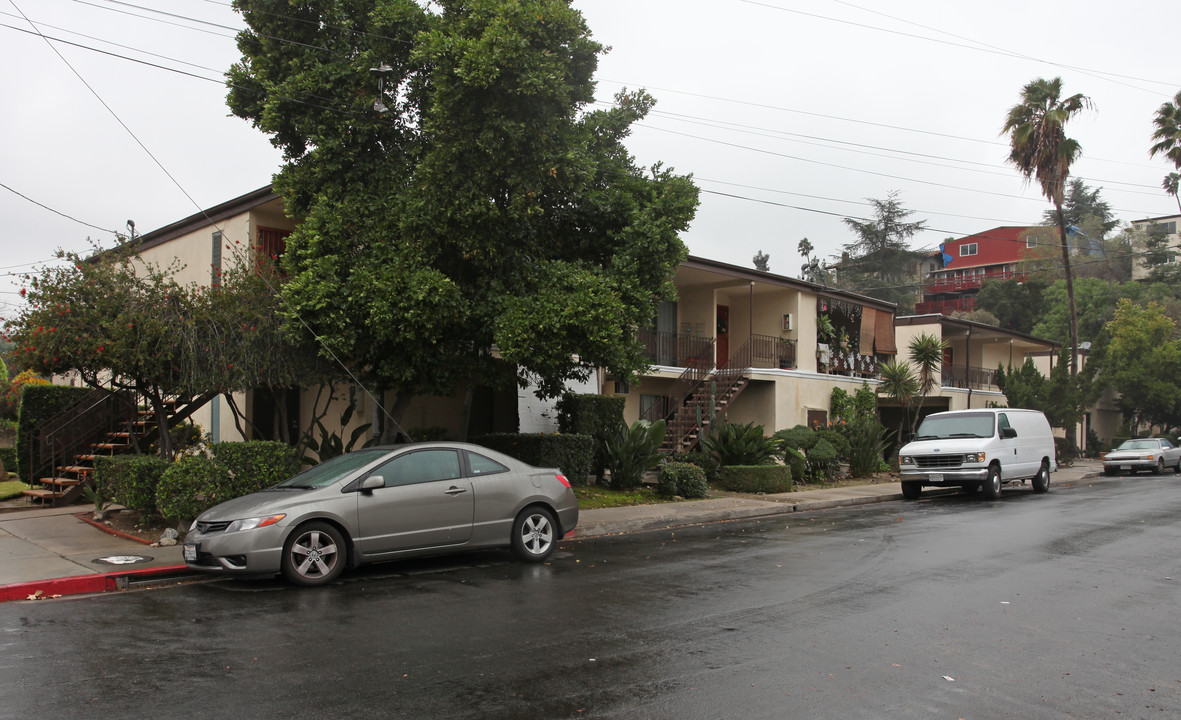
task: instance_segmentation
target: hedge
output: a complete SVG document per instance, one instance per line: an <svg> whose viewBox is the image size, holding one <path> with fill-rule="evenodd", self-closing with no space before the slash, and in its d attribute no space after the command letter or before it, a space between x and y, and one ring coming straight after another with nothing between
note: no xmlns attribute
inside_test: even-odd
<svg viewBox="0 0 1181 720"><path fill-rule="evenodd" d="M22 480L33 485L37 479L32 477L34 468L39 468L42 462L34 433L48 422L83 398L92 389L67 386L51 385L26 385L22 391L18 422L16 446L18 474Z"/></svg>
<svg viewBox="0 0 1181 720"><path fill-rule="evenodd" d="M212 446L214 460L228 469L231 475L230 484L221 490L226 499L253 493L272 486L298 473L302 465L294 448L284 443L271 441L218 442Z"/></svg>
<svg viewBox="0 0 1181 720"><path fill-rule="evenodd" d="M708 489L705 474L702 468L694 464L686 462L668 462L661 466L658 477L657 488L657 493L668 498L677 496L688 499L707 497Z"/></svg>
<svg viewBox="0 0 1181 720"><path fill-rule="evenodd" d="M231 498L222 490L230 485L230 472L226 467L205 456L184 456L168 466L162 475L157 487L156 503L160 514L171 520L191 520L212 506Z"/></svg>
<svg viewBox="0 0 1181 720"><path fill-rule="evenodd" d="M96 458L94 478L97 490L101 497L114 500L125 507L137 510L145 517L157 515L157 489L161 477L171 464L157 456L128 454L116 456Z"/></svg>
<svg viewBox="0 0 1181 720"><path fill-rule="evenodd" d="M727 466L720 469L718 484L721 489L733 492L775 494L792 491L792 474L789 466L773 465L761 466Z"/></svg>
<svg viewBox="0 0 1181 720"><path fill-rule="evenodd" d="M557 403L559 429L562 434L578 434L592 436L594 443L594 452L592 460L591 473L602 477L607 464L605 444L623 421L626 398L619 396L610 396L594 394L577 394L569 393L562 396Z"/></svg>
<svg viewBox="0 0 1181 720"><path fill-rule="evenodd" d="M592 466L594 440L591 436L582 434L536 434L514 433L492 433L475 438L473 442L535 466L559 468L573 485L585 485Z"/></svg>
<svg viewBox="0 0 1181 720"><path fill-rule="evenodd" d="M7 447L9 448L0 448L0 462L2 462L5 470L15 475L19 476L17 461L17 454L15 448Z"/></svg>

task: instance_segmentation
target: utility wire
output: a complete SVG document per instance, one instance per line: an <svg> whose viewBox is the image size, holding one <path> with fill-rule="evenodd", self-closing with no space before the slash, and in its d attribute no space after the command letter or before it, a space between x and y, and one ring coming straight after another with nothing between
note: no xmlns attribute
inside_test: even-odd
<svg viewBox="0 0 1181 720"><path fill-rule="evenodd" d="M117 231L104 228L78 219L44 204L25 195L5 184L0 183L1 187L31 203L51 212L81 225L109 233L118 235Z"/></svg>

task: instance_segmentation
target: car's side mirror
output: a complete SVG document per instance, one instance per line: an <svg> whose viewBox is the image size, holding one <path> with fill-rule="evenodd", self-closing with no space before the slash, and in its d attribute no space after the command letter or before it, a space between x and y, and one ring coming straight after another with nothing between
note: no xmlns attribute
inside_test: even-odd
<svg viewBox="0 0 1181 720"><path fill-rule="evenodd" d="M359 490L364 493L372 492L373 490L383 488L385 487L385 479L379 475L372 475L364 479L359 486Z"/></svg>
<svg viewBox="0 0 1181 720"><path fill-rule="evenodd" d="M1013 438L1017 437L1017 431L1012 427L1006 427L1001 429L1001 438Z"/></svg>

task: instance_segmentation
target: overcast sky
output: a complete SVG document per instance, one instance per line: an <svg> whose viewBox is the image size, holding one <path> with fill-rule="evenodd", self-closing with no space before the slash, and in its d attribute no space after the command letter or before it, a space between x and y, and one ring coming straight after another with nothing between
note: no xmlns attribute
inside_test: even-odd
<svg viewBox="0 0 1181 720"><path fill-rule="evenodd" d="M635 128L629 145L641 165L662 162L694 177L702 192L698 216L684 239L692 254L747 267L758 250L771 254L771 271L794 276L799 272L798 240L807 236L825 257L853 239L841 217L867 215L866 200L893 192L932 229L915 240L916 248L1001 225L1038 224L1048 204L1004 162L1008 144L998 130L1024 84L1037 77L1063 77L1065 94L1085 93L1096 105L1067 126L1084 150L1073 174L1098 187L1122 221L1176 213L1178 204L1159 188L1169 164L1148 156L1154 111L1181 88L1174 37L1181 24L1181 1L995 0L989 3L751 0L576 0L597 40L613 49L599 62L597 100L607 103L620 88L647 88L659 101L651 116ZM227 113L222 73L237 57L233 35L243 25L226 0L0 0L0 250L0 315L17 312L21 275L50 261L56 248L85 251L88 236L108 245L130 218L141 234L269 183L281 160L265 136ZM29 34L23 15L60 43Z"/></svg>

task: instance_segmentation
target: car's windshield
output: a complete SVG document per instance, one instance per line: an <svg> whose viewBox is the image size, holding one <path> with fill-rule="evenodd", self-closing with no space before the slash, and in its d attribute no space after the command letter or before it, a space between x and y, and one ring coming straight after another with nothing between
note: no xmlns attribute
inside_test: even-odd
<svg viewBox="0 0 1181 720"><path fill-rule="evenodd" d="M1118 450L1152 450L1159 449L1159 443L1154 440L1128 440L1119 446Z"/></svg>
<svg viewBox="0 0 1181 720"><path fill-rule="evenodd" d="M389 451L385 449L368 449L349 453L342 455L312 467L272 487L275 488L314 488L325 487L334 483L377 459Z"/></svg>
<svg viewBox="0 0 1181 720"><path fill-rule="evenodd" d="M951 415L932 415L925 418L918 428L915 440L922 440L954 438L984 438L993 436L994 430L995 415L991 413L966 413Z"/></svg>

